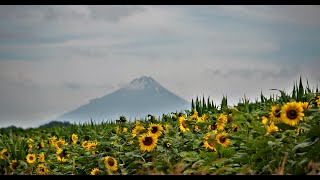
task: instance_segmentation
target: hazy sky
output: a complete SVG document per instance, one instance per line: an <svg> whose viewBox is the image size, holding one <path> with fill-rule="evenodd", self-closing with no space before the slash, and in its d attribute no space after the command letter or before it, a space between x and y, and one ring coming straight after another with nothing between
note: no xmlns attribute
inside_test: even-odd
<svg viewBox="0 0 320 180"><path fill-rule="evenodd" d="M295 80L301 75L303 80L308 79L310 85L319 84L320 76L319 66L320 62L320 6L297 6L291 5L265 6L243 5L211 6L190 5L182 6L110 6L55 5L15 6L0 5L0 127L14 125L22 127L35 126L87 103L89 100L103 96L116 90L134 79L143 75L150 76L171 91L189 101L197 96L209 96L216 102L220 102L223 95L227 95L230 106L237 102L246 95L253 101L262 92L268 96L275 92L268 89L275 88L291 91Z"/></svg>

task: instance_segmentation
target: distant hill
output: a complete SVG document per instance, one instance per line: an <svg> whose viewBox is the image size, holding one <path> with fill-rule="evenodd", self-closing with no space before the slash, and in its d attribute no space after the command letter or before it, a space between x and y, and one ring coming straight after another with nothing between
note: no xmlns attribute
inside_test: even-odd
<svg viewBox="0 0 320 180"><path fill-rule="evenodd" d="M52 121L50 122L39 126L38 128L51 128L61 126L67 126L71 125L71 123L66 121L64 122L56 121Z"/></svg>
<svg viewBox="0 0 320 180"><path fill-rule="evenodd" d="M56 119L60 121L66 121L78 123L88 122L92 119L94 122L109 121L118 119L121 115L125 116L129 120L133 120L136 118L145 118L149 114L156 116L160 116L163 114L190 109L191 103L179 97L162 86L151 77L147 76L143 76L133 80L128 84L112 93L106 95L100 98L91 100L90 102L62 115Z"/></svg>

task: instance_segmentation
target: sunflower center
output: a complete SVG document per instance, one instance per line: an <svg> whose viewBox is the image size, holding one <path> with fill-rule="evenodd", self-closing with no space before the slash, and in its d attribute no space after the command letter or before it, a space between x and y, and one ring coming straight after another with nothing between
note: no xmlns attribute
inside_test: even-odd
<svg viewBox="0 0 320 180"><path fill-rule="evenodd" d="M276 109L278 110L275 110L275 117L280 118L280 109Z"/></svg>
<svg viewBox="0 0 320 180"><path fill-rule="evenodd" d="M109 158L107 161L110 166L113 166L115 163L113 159Z"/></svg>
<svg viewBox="0 0 320 180"><path fill-rule="evenodd" d="M214 147L214 141L207 143L210 145L208 146Z"/></svg>
<svg viewBox="0 0 320 180"><path fill-rule="evenodd" d="M146 146L150 146L152 144L153 140L151 137L145 137L144 141L143 139L143 144Z"/></svg>
<svg viewBox="0 0 320 180"><path fill-rule="evenodd" d="M186 123L185 121L182 121L182 126L185 128L187 128Z"/></svg>
<svg viewBox="0 0 320 180"><path fill-rule="evenodd" d="M12 164L12 168L15 169L16 169L17 165L18 165L17 162L13 162Z"/></svg>
<svg viewBox="0 0 320 180"><path fill-rule="evenodd" d="M224 137L220 137L219 140L222 144L223 143L226 141L226 138Z"/></svg>
<svg viewBox="0 0 320 180"><path fill-rule="evenodd" d="M287 112L287 116L289 119L293 119L297 118L298 114L295 110L291 110Z"/></svg>
<svg viewBox="0 0 320 180"><path fill-rule="evenodd" d="M158 131L158 127L152 127L152 128L151 132L154 133L156 133Z"/></svg>
<svg viewBox="0 0 320 180"><path fill-rule="evenodd" d="M30 160L32 161L34 159L33 156L30 156L29 159Z"/></svg>
<svg viewBox="0 0 320 180"><path fill-rule="evenodd" d="M236 132L238 129L237 125L235 128L234 126L233 132Z"/></svg>

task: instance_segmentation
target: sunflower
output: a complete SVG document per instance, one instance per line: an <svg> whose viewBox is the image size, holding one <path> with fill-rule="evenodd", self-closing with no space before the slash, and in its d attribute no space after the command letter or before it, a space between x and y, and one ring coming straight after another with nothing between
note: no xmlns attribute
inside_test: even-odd
<svg viewBox="0 0 320 180"><path fill-rule="evenodd" d="M97 168L96 168L92 169L92 170L90 174L93 175L100 175L101 174L101 170Z"/></svg>
<svg viewBox="0 0 320 180"><path fill-rule="evenodd" d="M36 161L36 155L34 154L28 154L26 157L28 163L31 164L35 163Z"/></svg>
<svg viewBox="0 0 320 180"><path fill-rule="evenodd" d="M62 153L63 150L60 148L58 148L56 152L57 155L58 153L58 155Z"/></svg>
<svg viewBox="0 0 320 180"><path fill-rule="evenodd" d="M216 123L217 127L217 130L223 131L225 127L225 123L216 122L218 123Z"/></svg>
<svg viewBox="0 0 320 180"><path fill-rule="evenodd" d="M164 125L165 131L169 131L170 126L167 124Z"/></svg>
<svg viewBox="0 0 320 180"><path fill-rule="evenodd" d="M209 149L215 152L217 152L217 149L215 147L215 141L211 139L211 141L205 140L207 141L204 141L203 147L206 147L204 148Z"/></svg>
<svg viewBox="0 0 320 180"><path fill-rule="evenodd" d="M128 129L127 127L124 127L122 131L124 133L126 133Z"/></svg>
<svg viewBox="0 0 320 180"><path fill-rule="evenodd" d="M263 124L268 124L268 118L264 116L260 119L263 119L261 120Z"/></svg>
<svg viewBox="0 0 320 180"><path fill-rule="evenodd" d="M189 131L189 127L188 129L186 123L186 118L184 116L180 116L182 117L179 117L179 127L182 132L184 132Z"/></svg>
<svg viewBox="0 0 320 180"><path fill-rule="evenodd" d="M89 142L87 146L88 152L91 148L95 148L97 146L98 142Z"/></svg>
<svg viewBox="0 0 320 180"><path fill-rule="evenodd" d="M72 134L72 138L71 136L72 140L72 144L76 144L78 140L78 136L76 134Z"/></svg>
<svg viewBox="0 0 320 180"><path fill-rule="evenodd" d="M222 114L220 114L218 118L219 121L223 123L227 123L228 121L228 119L226 115Z"/></svg>
<svg viewBox="0 0 320 180"><path fill-rule="evenodd" d="M10 168L13 172L15 170L18 165L18 162L16 160L12 160L10 164Z"/></svg>
<svg viewBox="0 0 320 180"><path fill-rule="evenodd" d="M29 144L28 147L29 150L32 150L33 147L32 144Z"/></svg>
<svg viewBox="0 0 320 180"><path fill-rule="evenodd" d="M239 130L241 128L236 124L232 124L231 128L233 133L234 132L235 132Z"/></svg>
<svg viewBox="0 0 320 180"><path fill-rule="evenodd" d="M43 164L39 164L37 167L37 173L40 175L48 175L49 173L49 171L47 167Z"/></svg>
<svg viewBox="0 0 320 180"><path fill-rule="evenodd" d="M279 131L279 129L275 124L274 126L274 122L271 122L269 126L268 127L266 135L271 134L269 133L273 133Z"/></svg>
<svg viewBox="0 0 320 180"><path fill-rule="evenodd" d="M55 146L56 140L57 138L54 136L50 138L48 138L49 143L54 146Z"/></svg>
<svg viewBox="0 0 320 180"><path fill-rule="evenodd" d="M159 137L162 133L163 129L164 130L161 124L154 124L152 123L150 124L148 129L151 134L157 137Z"/></svg>
<svg viewBox="0 0 320 180"><path fill-rule="evenodd" d="M197 117L197 119L196 123L199 122L205 122L205 120L201 117ZM196 125L195 128L195 130L200 130L199 126Z"/></svg>
<svg viewBox="0 0 320 180"><path fill-rule="evenodd" d="M225 147L227 147L229 145L230 141L230 139L228 138L226 138L228 134L229 133L223 132L221 133L216 135L216 138L215 138L218 143Z"/></svg>
<svg viewBox="0 0 320 180"><path fill-rule="evenodd" d="M289 125L294 126L301 120L302 120L304 115L303 110L303 109L299 103L295 102L288 102L282 107L281 112L281 118L282 122Z"/></svg>
<svg viewBox="0 0 320 180"><path fill-rule="evenodd" d="M150 152L156 147L157 143L158 140L156 136L155 136L150 133L146 133L142 135L139 139L140 149L143 151L148 151Z"/></svg>
<svg viewBox="0 0 320 180"><path fill-rule="evenodd" d="M104 160L105 167L110 170L116 171L118 170L117 161L115 158L108 156L106 156Z"/></svg>
<svg viewBox="0 0 320 180"><path fill-rule="evenodd" d="M143 126L137 125L136 126L132 131L132 137L136 137L138 132L145 129Z"/></svg>
<svg viewBox="0 0 320 180"><path fill-rule="evenodd" d="M61 138L56 142L55 146L58 148L60 148L64 145L68 145L68 143L67 143L63 140Z"/></svg>
<svg viewBox="0 0 320 180"><path fill-rule="evenodd" d="M7 149L2 149L1 153L0 154L0 159L4 159L6 158L4 157L9 155L7 151Z"/></svg>
<svg viewBox="0 0 320 180"><path fill-rule="evenodd" d="M170 142L166 142L168 143L165 143L165 147L169 149L171 147L171 143Z"/></svg>
<svg viewBox="0 0 320 180"><path fill-rule="evenodd" d="M68 161L67 160L65 157L62 157L58 155L57 158L58 161L63 163Z"/></svg>
<svg viewBox="0 0 320 180"><path fill-rule="evenodd" d="M45 161L45 157L43 152L39 154L38 158L38 162L44 162Z"/></svg>
<svg viewBox="0 0 320 180"><path fill-rule="evenodd" d="M215 135L217 134L217 130L212 130L212 131L207 133L204 137L205 140L212 139L215 137L210 135L212 135L211 132Z"/></svg>
<svg viewBox="0 0 320 180"><path fill-rule="evenodd" d="M88 141L83 141L81 146L84 148L88 148L87 147L89 143Z"/></svg>
<svg viewBox="0 0 320 180"><path fill-rule="evenodd" d="M43 139L40 143L40 147L43 148L44 148L44 143Z"/></svg>
<svg viewBox="0 0 320 180"><path fill-rule="evenodd" d="M197 119L198 115L198 113L196 109L193 109L193 114L194 115L190 116L190 120Z"/></svg>
<svg viewBox="0 0 320 180"><path fill-rule="evenodd" d="M308 102L299 102L299 103L303 109L304 110L311 108L310 107Z"/></svg>
<svg viewBox="0 0 320 180"><path fill-rule="evenodd" d="M210 130L217 130L217 126L216 123L213 125L209 125L207 129Z"/></svg>
<svg viewBox="0 0 320 180"><path fill-rule="evenodd" d="M27 141L28 144L33 143L35 141L31 138L30 137Z"/></svg>
<svg viewBox="0 0 320 180"><path fill-rule="evenodd" d="M271 108L271 112L269 112L270 116L270 118L271 120L276 122L279 121L280 121L281 114L280 116L281 107L278 105L273 106Z"/></svg>
<svg viewBox="0 0 320 180"><path fill-rule="evenodd" d="M315 103L316 102L318 107L320 108L320 96L318 96L317 95L316 99Z"/></svg>

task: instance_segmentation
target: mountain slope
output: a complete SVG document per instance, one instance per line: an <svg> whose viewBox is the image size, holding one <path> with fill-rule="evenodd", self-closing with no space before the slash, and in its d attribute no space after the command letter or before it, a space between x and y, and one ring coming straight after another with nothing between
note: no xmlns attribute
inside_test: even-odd
<svg viewBox="0 0 320 180"><path fill-rule="evenodd" d="M112 93L106 95L100 98L94 99L88 103L70 112L65 113L56 120L75 122L87 122L91 119L97 122L112 120L118 119L121 114L132 120L136 118L144 118L149 114L157 116L168 113L187 109L191 106L189 102L179 97L162 86L152 78L147 76L142 76L142 77L135 79L125 86Z"/></svg>

